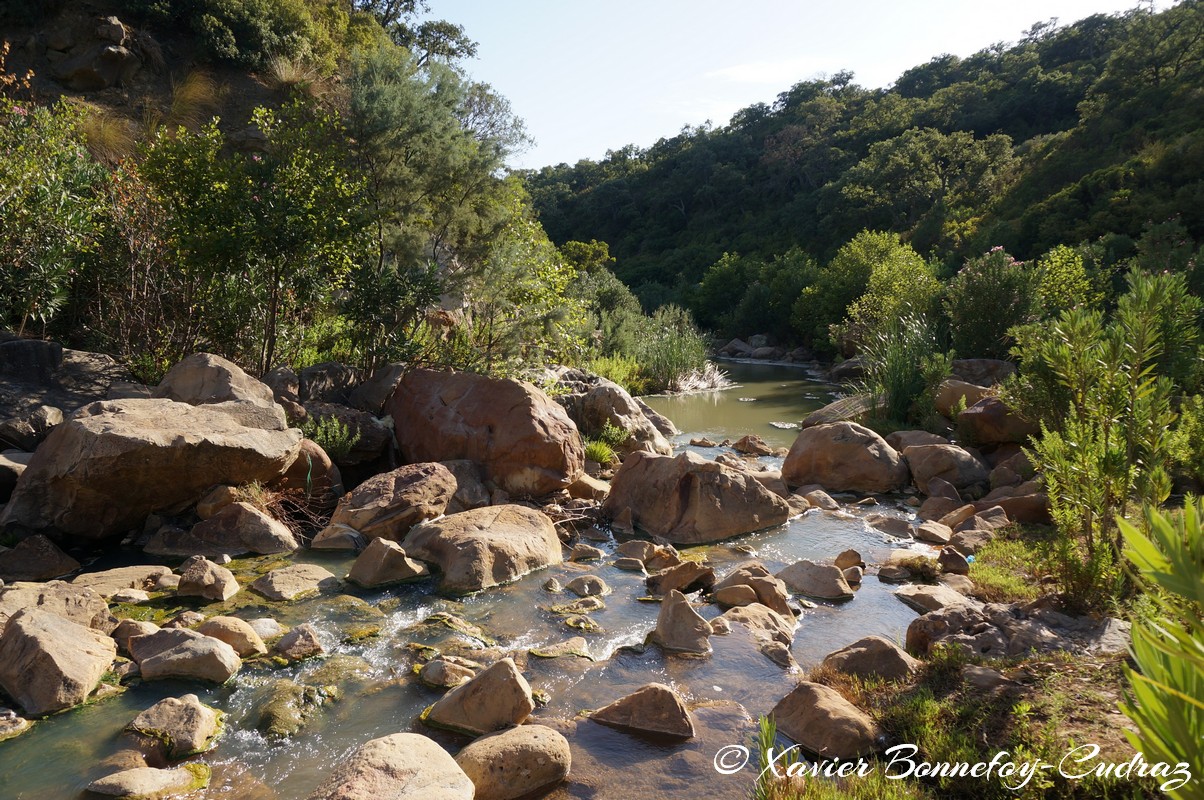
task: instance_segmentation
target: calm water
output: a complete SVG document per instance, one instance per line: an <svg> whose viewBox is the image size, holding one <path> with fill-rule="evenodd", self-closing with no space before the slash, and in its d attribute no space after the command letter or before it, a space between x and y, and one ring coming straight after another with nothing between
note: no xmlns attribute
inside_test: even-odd
<svg viewBox="0 0 1204 800"><path fill-rule="evenodd" d="M428 583L376 592L351 591L342 600L325 597L282 606L257 603L246 589L232 601L234 614L250 619L271 614L287 625L312 621L336 659L316 660L282 669L246 668L227 686L207 689L195 683L156 682L135 687L117 697L39 722L30 733L0 745L0 794L5 798L75 797L90 780L110 770L100 764L118 749L121 730L137 713L164 697L191 692L228 713L227 730L216 749L202 757L214 767L214 783L197 797L248 798L302 798L320 782L338 759L368 739L404 730L424 730L414 719L440 695L418 683L411 673L417 645L428 645L469 657L484 643L421 621L436 611L451 612L482 628L501 650L514 653L533 688L547 692L551 699L534 717L565 732L575 746L572 781L551 796L558 798L689 798L746 796L753 772L721 779L710 767L715 753L723 744L746 743L756 716L769 710L799 679L763 657L738 625L729 636L713 636L714 655L707 658L666 657L656 648L639 646L655 625L658 605L636 599L645 594L642 578L603 562L559 565L461 602L434 596ZM809 380L800 369L736 366L731 372L742 388L690 398L654 398L651 403L676 421L685 439L702 434L721 439L754 432L777 445L789 445L794 433L769 427L771 421L796 422L828 399L833 388ZM748 545L773 571L801 558L827 559L852 546L869 561L900 544L851 515L813 511L779 528L684 552L689 558L707 558L720 575L752 556L733 547ZM840 605L822 604L803 613L792 651L804 669L831 651L872 633L900 641L914 614L874 578L867 578L854 599ZM694 705L700 736L686 744L659 745L576 718L580 711L600 707L651 681L671 684ZM527 650L561 642L580 634L549 608L576 598L541 589L551 576L563 583L587 570L601 576L613 589L603 609L588 614L603 630L585 635L593 659L526 657ZM282 677L318 685L336 682L343 687L344 699L324 706L301 733L283 742L267 741L254 729L272 683ZM301 557L344 575L352 559L305 552ZM467 740L448 734L432 733L454 753ZM357 641L350 638L365 625L379 626L379 636ZM700 613L709 618L719 614L717 606L701 606ZM878 507L871 510L905 514L905 510ZM610 553L614 542L597 542Z"/></svg>

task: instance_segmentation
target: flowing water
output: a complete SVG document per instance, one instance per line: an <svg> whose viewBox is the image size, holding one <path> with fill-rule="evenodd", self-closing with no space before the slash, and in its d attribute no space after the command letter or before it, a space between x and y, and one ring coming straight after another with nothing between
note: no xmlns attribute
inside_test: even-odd
<svg viewBox="0 0 1204 800"><path fill-rule="evenodd" d="M557 798L689 798L746 796L755 769L724 778L711 768L715 752L726 745L747 743L755 717L768 711L800 678L763 657L738 624L730 635L712 637L712 657L666 657L657 647L641 645L655 625L658 605L645 600L642 576L614 568L609 557L601 562L556 565L510 585L462 600L440 598L425 583L379 591L358 591L284 604L262 602L244 588L227 612L250 619L269 615L288 625L313 622L332 657L281 668L247 666L225 687L166 681L137 685L118 696L38 722L30 732L0 745L0 797L16 799L75 797L89 781L114 769L102 763L119 749L122 728L140 711L163 698L191 692L227 713L226 732L215 749L201 757L214 768L213 783L197 797L304 798L341 757L368 739L405 730L427 732L455 752L466 740L423 728L416 717L440 695L417 682L411 672L423 644L467 657L487 647L515 653L533 688L548 693L548 703L533 716L569 735L574 747L573 778L550 796ZM789 446L795 432L771 427L770 422L795 422L830 399L834 390L795 368L734 365L731 372L739 388L683 398L650 398L649 403L672 418L683 431L679 444L701 434L721 440L755 432L776 446ZM719 575L755 555L773 571L801 558L827 559L852 546L869 561L902 544L866 525L854 506L847 513L811 511L781 527L713 545L683 550L687 558L707 558ZM803 612L793 646L794 657L805 670L833 650L873 633L900 641L914 614L873 577L868 577L853 599L842 604L819 603ZM598 708L651 681L673 685L693 706L699 737L685 744L649 742L575 717L584 709ZM282 741L269 740L256 731L261 708L276 681L285 678L316 686L340 685L343 699L325 704L299 734ZM581 634L550 608L576 598L542 590L549 577L564 583L587 570L601 576L612 588L604 609L588 613L602 631ZM563 641L584 634L591 658L539 658L526 652ZM422 621L442 610L480 627L490 642ZM352 558L307 552L299 557L345 575ZM906 516L905 508L877 506L872 510ZM719 615L718 606L698 608L708 618ZM592 542L610 554L614 541Z"/></svg>

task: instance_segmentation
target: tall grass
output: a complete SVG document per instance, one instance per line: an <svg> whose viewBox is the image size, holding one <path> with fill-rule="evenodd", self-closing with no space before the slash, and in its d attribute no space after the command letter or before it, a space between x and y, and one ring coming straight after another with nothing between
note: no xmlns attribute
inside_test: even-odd
<svg viewBox="0 0 1204 800"><path fill-rule="evenodd" d="M676 306L670 305L658 309L648 322L645 334L637 344L638 352L636 357L652 391L679 391L683 379L695 372L706 368L707 342L697 330L688 312Z"/></svg>
<svg viewBox="0 0 1204 800"><path fill-rule="evenodd" d="M927 367L937 352L936 337L926 316L910 312L889 322L882 329L867 336L862 351L864 374L859 390L879 399L878 414L888 420L902 422L911 418L915 404L928 388L929 379Z"/></svg>

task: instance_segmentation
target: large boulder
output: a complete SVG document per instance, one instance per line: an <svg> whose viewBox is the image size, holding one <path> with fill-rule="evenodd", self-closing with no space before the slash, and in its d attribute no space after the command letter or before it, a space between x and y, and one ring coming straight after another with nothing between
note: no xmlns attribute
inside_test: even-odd
<svg viewBox="0 0 1204 800"><path fill-rule="evenodd" d="M225 642L192 630L174 628L132 637L128 645L133 660L138 663L141 676L144 680L175 678L202 680L222 684L241 669L241 660L233 648Z"/></svg>
<svg viewBox="0 0 1204 800"><path fill-rule="evenodd" d="M584 445L576 426L562 408L532 384L506 379L494 379L472 374L414 370L404 376L385 407L394 420L395 435L404 460L414 462L468 459L481 463L487 477L512 496L539 496L568 487L584 472Z"/></svg>
<svg viewBox="0 0 1204 800"><path fill-rule="evenodd" d="M814 598L834 600L845 600L853 597L854 593L845 578L842 569L832 564L818 564L805 558L777 572L776 578L783 582L790 590Z"/></svg>
<svg viewBox="0 0 1204 800"><path fill-rule="evenodd" d="M475 800L513 800L558 783L568 776L571 764L571 750L565 737L549 727L531 724L481 737L460 751L454 759L475 786Z"/></svg>
<svg viewBox="0 0 1204 800"><path fill-rule="evenodd" d="M19 582L0 587L0 634L9 619L22 609L33 608L50 613L75 623L107 634L116 627L117 621L110 613L105 600L98 591L86 586L77 586L59 581L52 581L47 583Z"/></svg>
<svg viewBox="0 0 1204 800"><path fill-rule="evenodd" d="M104 538L141 526L150 512L193 504L216 484L269 483L284 472L297 456L302 435L297 430L248 427L229 412L230 404L193 406L164 399L138 399L94 403L79 410L71 419L56 427L35 453L0 518L0 527L16 525L35 530L51 528L86 538Z"/></svg>
<svg viewBox="0 0 1204 800"><path fill-rule="evenodd" d="M713 631L710 623L700 616L680 592L673 590L662 601L655 630L649 635L649 639L658 644L666 651L698 655L709 654L712 650L709 639Z"/></svg>
<svg viewBox="0 0 1204 800"><path fill-rule="evenodd" d="M59 577L78 570L81 566L79 562L65 553L44 535L39 534L20 541L13 548L0 552L0 580L9 581L39 581Z"/></svg>
<svg viewBox="0 0 1204 800"><path fill-rule="evenodd" d="M283 423L283 409L276 404L272 389L265 384L249 375L234 363L217 355L206 353L194 353L177 363L164 377L153 393L154 397L168 399L192 405L215 404L229 402L245 402L274 412L278 409Z"/></svg>
<svg viewBox="0 0 1204 800"><path fill-rule="evenodd" d="M783 463L782 476L790 487L818 484L830 491L886 492L902 488L908 481L908 469L898 453L873 431L852 422L840 422L807 428L800 432Z"/></svg>
<svg viewBox="0 0 1204 800"><path fill-rule="evenodd" d="M594 436L608 424L627 433L627 439L616 449L622 454L640 451L668 455L672 454L673 446L647 417L631 395L619 385L607 379L579 370L562 371L558 379L569 391L556 397L556 401L562 405L585 436Z"/></svg>
<svg viewBox="0 0 1204 800"><path fill-rule="evenodd" d="M960 430L965 431L972 443L982 445L1013 443L1023 443L1040 432L1039 426L1020 417L998 398L988 396L958 414L957 421Z"/></svg>
<svg viewBox="0 0 1204 800"><path fill-rule="evenodd" d="M869 755L879 749L885 738L884 732L870 717L844 698L835 690L825 685L803 681L770 711L779 732L796 742L805 750L825 758L854 759Z"/></svg>
<svg viewBox="0 0 1204 800"><path fill-rule="evenodd" d="M474 800L474 784L449 754L432 740L419 734L399 733L368 741L337 766L328 779L309 796L307 800Z"/></svg>
<svg viewBox="0 0 1204 800"><path fill-rule="evenodd" d="M669 687L663 684L652 683L590 714L590 719L609 726L645 734L685 739L695 737L695 729L692 716L682 699Z"/></svg>
<svg viewBox="0 0 1204 800"><path fill-rule="evenodd" d="M906 447L902 454L909 468L916 487L925 494L932 494L929 483L938 477L961 492L973 486L985 487L990 479L986 465L969 452L960 447L949 443Z"/></svg>
<svg viewBox="0 0 1204 800"><path fill-rule="evenodd" d="M912 657L896 644L880 636L868 636L830 654L824 658L821 666L865 678L876 677L891 680L899 680L910 676L919 669L921 662Z"/></svg>
<svg viewBox="0 0 1204 800"><path fill-rule="evenodd" d="M80 704L94 691L116 655L116 644L111 637L35 607L19 610L8 620L0 640L0 687L21 706L27 716L42 716Z"/></svg>
<svg viewBox="0 0 1204 800"><path fill-rule="evenodd" d="M470 510L447 516L415 526L404 539L401 546L410 557L436 565L443 572L439 590L454 594L467 594L514 580L530 572L562 561L561 545L552 521L540 511L517 505L502 505Z"/></svg>
<svg viewBox="0 0 1204 800"><path fill-rule="evenodd" d="M767 489L752 475L703 458L688 451L672 457L636 452L625 460L612 481L610 491L602 507L603 515L613 519L629 511L633 523L649 533L679 544L695 544L715 541L785 523L791 514L789 505L784 499Z"/></svg>
<svg viewBox="0 0 1204 800"><path fill-rule="evenodd" d="M430 725L474 736L488 734L523 722L535 708L530 686L511 658L503 658L479 673L470 680L451 690L423 714L422 720Z"/></svg>
<svg viewBox="0 0 1204 800"><path fill-rule="evenodd" d="M369 539L382 538L399 542L414 525L443 515L457 490L457 479L447 468L439 463L428 462L402 466L397 469L374 476L340 499L328 527L343 525L353 529Z"/></svg>

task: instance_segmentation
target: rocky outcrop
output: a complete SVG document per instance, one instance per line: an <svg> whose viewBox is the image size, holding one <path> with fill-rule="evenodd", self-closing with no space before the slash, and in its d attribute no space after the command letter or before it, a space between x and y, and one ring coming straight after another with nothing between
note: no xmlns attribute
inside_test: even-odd
<svg viewBox="0 0 1204 800"><path fill-rule="evenodd" d="M107 401L86 406L52 432L34 454L0 520L0 526L15 525L34 530L52 528L82 537L99 538L122 533L141 524L151 512L197 502L214 484L269 483L284 472L297 455L301 437L299 430L249 428L229 413L229 404L193 406L164 399Z"/></svg>
<svg viewBox="0 0 1204 800"><path fill-rule="evenodd" d="M807 751L824 758L854 759L868 755L878 750L885 743L885 733L870 717L845 699L835 690L824 685L804 681L777 703L771 712L779 732L796 742Z"/></svg>
<svg viewBox="0 0 1204 800"><path fill-rule="evenodd" d="M503 658L479 673L469 681L451 690L423 715L423 721L430 725L476 736L491 733L513 725L520 725L535 708L530 686L511 658Z"/></svg>
<svg viewBox="0 0 1204 800"><path fill-rule="evenodd" d="M612 481L610 491L602 507L603 515L613 519L630 512L632 522L645 531L674 543L689 544L710 542L782 524L791 516L789 504L782 498L765 488L750 474L707 460L691 451L670 457L636 452L626 459Z"/></svg>
<svg viewBox="0 0 1204 800"><path fill-rule="evenodd" d="M138 663L142 678L148 680L173 678L196 679L221 684L238 672L242 662L232 647L220 640L189 629L162 629L152 634L132 637L129 641L129 650L134 661Z"/></svg>
<svg viewBox="0 0 1204 800"><path fill-rule="evenodd" d="M821 666L861 677L876 677L891 680L898 680L911 676L919 669L921 662L907 654L902 648L880 636L868 636L830 654L824 658Z"/></svg>
<svg viewBox="0 0 1204 800"><path fill-rule="evenodd" d="M542 725L523 725L512 729L481 737L456 754L455 761L475 785L475 800L514 800L539 790L552 787L568 777L571 765L571 751L567 740L557 731Z"/></svg>
<svg viewBox="0 0 1204 800"><path fill-rule="evenodd" d="M682 699L668 686L657 683L651 683L624 697L590 714L590 719L609 726L637 733L681 739L693 738L696 734L692 716Z"/></svg>
<svg viewBox="0 0 1204 800"><path fill-rule="evenodd" d="M454 594L467 594L514 580L530 572L562 561L561 546L552 521L541 512L519 505L501 505L466 511L421 524L412 529L401 544L409 557L437 565L442 573L439 590Z"/></svg>
<svg viewBox="0 0 1204 800"><path fill-rule="evenodd" d="M307 800L474 800L474 784L455 761L443 748L427 737L411 733L399 733L368 741L337 766L329 778L309 796Z"/></svg>
<svg viewBox="0 0 1204 800"><path fill-rule="evenodd" d="M787 485L793 487L817 483L829 491L887 492L902 488L908 480L908 470L898 453L873 431L851 422L840 422L807 428L800 433L783 463L782 474Z"/></svg>
<svg viewBox="0 0 1204 800"><path fill-rule="evenodd" d="M584 445L576 426L561 407L535 386L513 380L493 379L471 374L413 370L404 376L385 407L393 419L397 442L406 463L468 458L482 465L486 477L512 496L540 496L569 486L584 470Z"/></svg>
<svg viewBox="0 0 1204 800"><path fill-rule="evenodd" d="M609 380L580 370L566 369L557 374L559 382L568 391L557 395L556 400L567 412L584 436L595 436L608 424L628 434L626 440L615 449L623 455L638 451L667 455L672 455L672 445L647 417L631 395L619 385Z"/></svg>
<svg viewBox="0 0 1204 800"><path fill-rule="evenodd" d="M25 608L9 618L0 637L0 687L21 706L27 716L39 717L80 704L94 691L116 655L116 645L113 639L99 632L38 608Z"/></svg>
<svg viewBox="0 0 1204 800"><path fill-rule="evenodd" d="M974 603L949 606L926 613L911 622L906 635L906 649L919 655L927 655L933 646L939 643L973 656L1000 658L1025 655L1033 651L1044 653L1059 651L1090 655L1113 655L1126 652L1129 646L1130 623L1113 618L1072 617L1054 609L1038 605L1031 606Z"/></svg>
<svg viewBox="0 0 1204 800"><path fill-rule="evenodd" d="M370 478L340 500L327 528L345 524L369 539L378 538L400 541L415 524L443 515L457 490L457 481L451 472L441 464L429 462L409 465Z"/></svg>
<svg viewBox="0 0 1204 800"><path fill-rule="evenodd" d="M960 492L976 487L983 490L989 482L989 473L986 465L968 451L951 444L936 444L906 447L901 453L909 468L916 487L925 494L930 494L929 485L935 479L942 479Z"/></svg>

